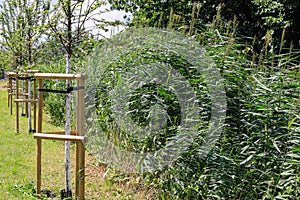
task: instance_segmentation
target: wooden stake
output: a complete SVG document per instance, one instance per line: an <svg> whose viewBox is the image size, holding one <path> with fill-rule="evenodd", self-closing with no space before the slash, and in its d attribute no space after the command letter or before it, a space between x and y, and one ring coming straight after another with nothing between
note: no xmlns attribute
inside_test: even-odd
<svg viewBox="0 0 300 200"><path fill-rule="evenodd" d="M10 94L11 92L10 87L11 89L10 83L10 79L9 77L7 85L8 99L8 107L10 107Z"/></svg>
<svg viewBox="0 0 300 200"><path fill-rule="evenodd" d="M34 111L33 116L33 120L34 130L36 130L36 110L37 108L36 103L34 103L33 108L33 113ZM36 99L36 79L34 79L33 84L33 99Z"/></svg>
<svg viewBox="0 0 300 200"><path fill-rule="evenodd" d="M42 168L41 162L42 144L42 140L41 138L37 138L37 164L36 168L37 172L36 173L37 183L36 192L39 197L41 193L41 166ZM42 132L42 126L43 108L43 92L40 91L38 95L38 128L37 132L40 133ZM43 88L43 79L40 79L38 83L38 88L41 89Z"/></svg>
<svg viewBox="0 0 300 200"><path fill-rule="evenodd" d="M25 95L22 97L25 99L29 99L29 82L27 79L24 81L22 82L25 82L25 91L21 91L27 95ZM29 117L28 108L29 110L29 102L24 102L25 104L25 116ZM26 77L29 75L25 74L25 78Z"/></svg>
<svg viewBox="0 0 300 200"><path fill-rule="evenodd" d="M85 148L83 143L79 142L76 146L76 186L75 190L76 198L83 199L84 199L85 185ZM77 133L80 137L85 135L84 124L84 90L79 90L77 91L76 102L76 127ZM79 87L84 86L85 77L83 77L77 80L77 86Z"/></svg>
<svg viewBox="0 0 300 200"><path fill-rule="evenodd" d="M16 102L16 132L19 133L19 104L20 103ZM15 98L18 99L19 95L19 87L18 83L18 79L17 75L15 80L16 84L16 89L15 94L16 92Z"/></svg>
<svg viewBox="0 0 300 200"><path fill-rule="evenodd" d="M9 101L10 115L12 115L12 95L14 91L13 92L13 88L12 77L9 77L9 94L8 95Z"/></svg>
<svg viewBox="0 0 300 200"><path fill-rule="evenodd" d="M41 91L39 91L38 96L38 128L37 132L40 133L42 132L42 125L43 109L43 92ZM39 79L38 86L39 89L42 89L43 87L43 81L44 81L43 79Z"/></svg>

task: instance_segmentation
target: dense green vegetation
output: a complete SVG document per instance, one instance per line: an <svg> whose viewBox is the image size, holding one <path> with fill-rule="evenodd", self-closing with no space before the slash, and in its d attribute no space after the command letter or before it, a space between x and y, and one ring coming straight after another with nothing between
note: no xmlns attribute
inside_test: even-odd
<svg viewBox="0 0 300 200"><path fill-rule="evenodd" d="M151 173L143 174L144 180L151 185L155 185L160 192L156 198L167 199L296 199L300 196L299 183L299 131L297 127L299 122L299 71L292 53L276 55L272 53L258 54L251 50L251 45L236 43L240 40L236 35L234 23L227 25L220 20L214 20L208 27L206 31L195 35L199 43L203 45L220 70L225 82L227 101L227 112L226 123L222 135L215 146L206 159L202 159L200 151L202 143L201 131L185 153L172 165ZM113 121L111 110L111 95L118 83L118 77L131 68L136 66L135 63L150 63L163 62L179 70L184 74L187 69L191 76L185 76L195 87L195 92L200 88L205 91L202 78L196 76L195 72L188 70L189 65L184 59L169 52L152 51L145 47L134 51L110 61L111 65L107 69L107 75L100 80L98 85L99 117L103 130L107 132L106 136L123 148L137 152L148 152L163 147L176 132L176 122L172 123L172 119L180 119L180 112L176 112L177 99L162 88L156 88L151 85L146 85L135 92L129 103L131 115L134 121L142 127L149 123L146 117L150 111L150 106L162 101L171 115L168 130L163 136L146 137L142 140L137 140L128 133L123 133ZM205 97L205 92L197 96L202 98L200 107L207 108L204 113L209 113L210 102ZM264 45L262 52L267 52L268 45ZM98 68L105 67L105 63ZM169 108L176 108L170 112Z"/></svg>
<svg viewBox="0 0 300 200"><path fill-rule="evenodd" d="M205 127L200 127L199 134L186 151L171 165L155 171L139 174L145 183L156 189L153 199L298 199L300 195L300 121L299 48L299 2L294 0L275 1L265 0L239 1L159 1L133 1L111 0L112 7L134 12L134 19L130 25L131 30L140 27L154 27L165 28L170 31L177 31L196 41L204 48L219 70L224 81L227 102L226 121L221 137L205 159L199 153L203 141L202 132ZM190 69L190 64L186 58L165 50L155 51L145 46L127 52L121 56L110 60L108 66L102 66L107 63L96 63L95 68L106 67L106 76L101 78L96 86L97 120L105 134L99 140L110 138L118 147L135 152L150 152L164 147L171 137L177 134L177 125L181 118L178 100L170 90L150 84L137 89L130 99L131 119L142 127L148 124L151 119L147 118L151 106L158 104L166 109L170 117L167 122L167 132L154 137L150 136L138 141L128 133L119 130L113 120L111 108L111 95L118 83L118 77L140 63L163 63L181 72L189 82L196 94L203 112L202 120L209 121L211 104L203 76ZM47 72L63 72L66 62L61 50L60 38L51 33L41 44L34 46L37 57L31 59L37 64L31 66ZM72 59L72 71L85 71L85 56L94 51L96 46L101 47L104 41L87 32L81 35L74 47ZM49 95L45 107L56 124L62 123L65 110L58 106L64 104L66 98ZM12 69L16 68L6 59L0 58L1 66ZM46 82L47 87L64 87L63 83ZM15 56L5 47L0 53L4 55ZM105 163L109 161L100 157L100 162Z"/></svg>
<svg viewBox="0 0 300 200"><path fill-rule="evenodd" d="M260 51L264 43L263 38L269 30L273 38L270 42L277 54L279 51L279 43L283 42L285 48L289 48L291 44L297 49L299 49L299 41L300 37L299 30L299 13L300 3L296 0L284 0L280 1L264 0L251 0L247 1L233 0L215 0L205 1L183 0L173 1L168 0L164 1L158 0L147 1L135 0L130 1L122 0L109 0L113 8L126 10L135 13L134 21L139 21L149 26L162 27L166 27L170 21L179 28L190 29L190 31L202 32L206 30L207 24L211 22L215 17L219 10L221 15L218 16L227 23L230 21L235 21L237 30L237 34L243 42L252 42L250 38L257 37L257 44L254 45L257 52ZM281 40L282 30L285 29L285 36L284 41Z"/></svg>
<svg viewBox="0 0 300 200"><path fill-rule="evenodd" d="M285 46L287 41L284 29L280 29L280 37L272 37L274 33L266 29L262 36L263 40L252 37L252 42L245 42L245 36L241 37L237 19L224 23L221 10L216 16L211 23L206 23L200 32L196 26L188 26L194 30L187 29L185 33L192 34L199 44L203 45L220 70L226 86L227 106L226 126L220 139L206 159L201 158L199 151L202 143L201 139L194 141L187 152L185 153L172 165L148 174L144 174L144 180L162 190L157 196L162 199L298 199L300 194L299 185L299 131L297 127L299 122L299 73L297 57L297 51L294 46L283 51L279 51L290 45ZM138 151L146 151L165 142L149 137L142 141L134 141L130 136L118 131L118 126L114 127L109 118L106 122L112 126L113 132L117 132L120 146ZM151 52L146 47L137 52L143 62L163 62L171 65L175 68L186 68L186 63L178 62L179 57L173 56L168 52ZM152 9L162 9L158 2L156 7L151 4L143 4L146 8L138 11L135 26L146 25L163 26L155 16L161 16L145 11ZM136 52L129 52L127 56L115 61L110 74L116 77L132 67L140 60L136 58ZM101 100L101 108L109 108L110 102L106 86L112 91L115 83L109 77L101 82L99 91L105 94ZM148 106L162 98L160 89L151 92L152 87L141 88L143 94L153 98L147 99L138 99L143 103L148 101ZM144 110L149 112L149 107L141 107L144 105L139 103L140 107L131 107L134 119L136 112L140 118L134 120L141 125L146 123ZM186 22L171 11L171 15L164 19L168 22L167 27L176 29ZM100 109L101 114L107 113L100 117L100 121L111 114ZM168 96L172 101L176 103L176 98ZM194 21L192 15L188 22ZM179 118L178 113L172 113ZM164 136L170 138L172 134ZM107 135L113 139L115 136ZM169 10L173 7L167 6ZM256 48L260 48L258 52Z"/></svg>

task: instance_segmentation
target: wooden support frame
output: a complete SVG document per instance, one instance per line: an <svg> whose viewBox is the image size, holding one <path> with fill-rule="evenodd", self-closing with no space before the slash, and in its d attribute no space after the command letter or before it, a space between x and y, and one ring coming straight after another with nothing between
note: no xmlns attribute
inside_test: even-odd
<svg viewBox="0 0 300 200"><path fill-rule="evenodd" d="M15 95L15 83L14 85L13 80L15 80L17 74L14 72L8 72L7 74L8 80L8 84L7 88L8 94L8 106L10 110L10 115L12 115L12 103L13 95Z"/></svg>
<svg viewBox="0 0 300 200"><path fill-rule="evenodd" d="M16 108L16 132L19 133L19 101L17 101L15 102ZM16 75L15 80L16 87L15 94L15 98L18 99L19 99L19 91L20 93L19 88L19 82L18 75Z"/></svg>
<svg viewBox="0 0 300 200"><path fill-rule="evenodd" d="M75 199L79 199L83 200L85 195L85 143L87 140L84 129L84 89L80 89L76 91L76 131L71 131L71 135L64 135L64 132L43 132L42 128L43 106L43 92L44 91L40 90L38 94L38 127L37 132L33 136L37 142L37 158L36 175L37 181L36 192L39 197L41 193L41 171L42 167L41 163L42 145L42 140L45 139L50 140L71 141L76 142L76 146L75 183ZM34 76L38 81L38 88L43 89L44 81L46 79L71 80L77 81L77 88L84 88L84 84L86 76L79 74L66 74L44 73L35 73Z"/></svg>
<svg viewBox="0 0 300 200"><path fill-rule="evenodd" d="M27 70L26 72L18 74L14 72L11 72L7 73L7 74L9 78L9 84L10 88L8 89L12 92L9 95L8 99L10 107L10 114L12 114L12 95L16 95L14 101L16 105L16 131L19 132L19 103L25 103L25 114L28 118L29 116L28 109L29 103L33 103L33 128L34 132L36 129L36 125L37 117L36 113L38 100L36 98L36 79L33 79L33 99L28 98L29 94L29 90L32 89L28 87L29 83L30 80L26 79L25 82L25 90L20 93L19 82L20 78L27 78L32 74L38 73L41 71L39 70ZM15 79L15 89L13 89L12 79ZM21 99L18 97L22 96L26 98Z"/></svg>
<svg viewBox="0 0 300 200"><path fill-rule="evenodd" d="M37 107L38 99L36 99L37 97L36 84L36 80L34 77L33 82L33 94L32 94L34 102L33 103L33 130L36 131L37 115ZM33 75L37 73L39 73L42 71L38 70L26 70L26 73L29 74ZM30 129L29 131L31 131Z"/></svg>

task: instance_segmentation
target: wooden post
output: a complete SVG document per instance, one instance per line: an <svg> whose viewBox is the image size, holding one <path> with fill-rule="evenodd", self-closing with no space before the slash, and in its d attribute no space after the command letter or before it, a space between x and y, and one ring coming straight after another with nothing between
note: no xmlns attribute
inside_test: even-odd
<svg viewBox="0 0 300 200"><path fill-rule="evenodd" d="M37 167L36 165L37 174L36 172L37 178L37 183L36 192L38 196L41 194L41 162L42 144L42 139L38 138L37 139ZM43 92L41 91L39 91L38 98L38 128L37 132L40 133L42 133L42 129L43 107ZM39 79L38 86L39 90L43 88L43 79Z"/></svg>
<svg viewBox="0 0 300 200"><path fill-rule="evenodd" d="M37 118L36 113L37 107L35 102L33 105L33 113L34 111L33 116L33 124L34 126L33 128L36 132L36 116ZM34 79L33 82L33 99L36 99L36 79Z"/></svg>
<svg viewBox="0 0 300 200"><path fill-rule="evenodd" d="M24 113L24 102L22 102L21 105L21 115L23 116L27 115ZM25 89L24 88L24 82L22 79L21 84L21 94L23 94ZM17 85L19 83L18 79L16 79ZM17 74L16 76L18 77L20 75ZM24 95L22 98L24 99Z"/></svg>
<svg viewBox="0 0 300 200"><path fill-rule="evenodd" d="M11 78L8 76L7 90L8 94L8 107L10 107L10 100L11 86Z"/></svg>
<svg viewBox="0 0 300 200"><path fill-rule="evenodd" d="M14 72L8 72L7 74L9 81L8 96L9 105L10 111L10 115L12 115L12 96L15 95L15 83L14 85L13 80L16 76L16 73Z"/></svg>
<svg viewBox="0 0 300 200"><path fill-rule="evenodd" d="M12 77L8 74L9 83L7 84L9 84L8 91L8 101L9 103L8 104L10 109L10 113L12 116L12 96L13 92L12 81Z"/></svg>
<svg viewBox="0 0 300 200"><path fill-rule="evenodd" d="M18 134L19 132L19 104L18 102L14 102L16 103L16 130ZM15 85L16 83L15 89L16 87L15 91L15 95L16 99L20 99L18 98L19 96L19 89L18 78L16 75L15 80Z"/></svg>
<svg viewBox="0 0 300 200"><path fill-rule="evenodd" d="M43 92L41 91L39 91L38 96L38 128L37 132L41 133L42 131L42 123L43 107ZM38 88L41 89L43 88L43 79L39 79L38 84Z"/></svg>
<svg viewBox="0 0 300 200"><path fill-rule="evenodd" d="M29 83L28 79L22 81L25 82L25 89L26 90L22 91L22 93L24 99L28 99L28 93L29 89L28 84ZM24 102L25 104L25 116L29 117L28 106L29 102ZM24 74L24 77L27 77L28 75L29 74Z"/></svg>
<svg viewBox="0 0 300 200"><path fill-rule="evenodd" d="M12 102L12 97L15 92L16 86L17 85L13 85L12 77L10 81L11 81L11 86L10 101L10 113L12 116L12 105L13 107Z"/></svg>
<svg viewBox="0 0 300 200"><path fill-rule="evenodd" d="M37 174L37 181L36 192L39 197L41 194L41 161L42 145L42 139L38 138L36 139L37 143L37 166L36 168L37 172L36 176Z"/></svg>
<svg viewBox="0 0 300 200"><path fill-rule="evenodd" d="M76 199L80 199L82 200L84 199L85 185L85 148L83 143L82 142L78 142L76 146L76 187L75 189ZM84 125L84 90L79 90L77 91L76 102L76 125L77 135L82 136L86 135L85 134ZM84 78L84 76L77 80L77 86L80 87L84 87L85 76Z"/></svg>

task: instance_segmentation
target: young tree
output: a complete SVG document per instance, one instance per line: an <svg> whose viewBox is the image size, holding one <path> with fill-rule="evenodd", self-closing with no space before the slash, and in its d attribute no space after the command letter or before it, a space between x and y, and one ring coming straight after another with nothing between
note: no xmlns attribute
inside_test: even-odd
<svg viewBox="0 0 300 200"><path fill-rule="evenodd" d="M3 48L11 58L10 67L11 69L15 69L18 67L22 68L26 66L30 68L32 63L34 59L34 51L37 51L36 46L40 39L45 29L46 15L49 9L49 0L6 0L2 2L0 16L1 25L0 26L1 30L0 34L2 38L1 44ZM32 130L31 117L31 104L29 101L28 106L28 122L29 132L33 131ZM28 86L28 98L31 99L30 84L30 80Z"/></svg>
<svg viewBox="0 0 300 200"><path fill-rule="evenodd" d="M81 0L58 0L57 4L53 5L52 11L49 15L49 24L51 31L52 36L59 38L59 39L64 51L66 60L66 73L72 72L71 59L75 54L73 53L78 50L78 45L81 41L82 36L90 32L95 28L94 24L96 19L96 15L98 15L102 12L99 8L106 3L104 0L89 0L85 1ZM65 162L66 172L66 188L65 193L69 194L71 190L70 179L70 143L66 141L65 146L65 150L66 158ZM66 135L70 135L70 105L71 95L67 93L66 100ZM70 88L70 81L66 81L66 86Z"/></svg>

